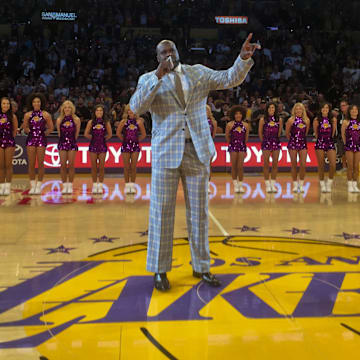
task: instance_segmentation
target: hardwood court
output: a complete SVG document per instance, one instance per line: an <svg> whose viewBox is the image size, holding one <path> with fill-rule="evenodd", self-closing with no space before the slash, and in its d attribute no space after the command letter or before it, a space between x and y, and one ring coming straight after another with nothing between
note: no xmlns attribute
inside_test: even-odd
<svg viewBox="0 0 360 360"><path fill-rule="evenodd" d="M152 277L145 269L150 177L139 177L136 195L124 196L123 179L106 179L105 195L91 196L91 182L85 177L76 178L74 195L61 196L58 179L48 177L44 183L41 196L29 196L27 179L15 178L12 195L0 199L1 232L0 293L0 359L87 359L211 359L228 358L267 359L276 357L280 359L337 359L341 357L352 357L358 352L360 328L360 225L360 195L347 193L346 180L342 175L336 176L333 194L320 194L317 177L309 175L306 180L304 194L292 194L290 178L285 174L279 178L276 194L267 194L261 177L245 178L246 193L234 195L230 176L214 176L211 181L209 235L213 271L223 282L222 288L211 289L191 276L190 254L188 249L183 193L179 188L174 237L173 270L168 274L172 287L169 293L159 293L152 288Z"/></svg>

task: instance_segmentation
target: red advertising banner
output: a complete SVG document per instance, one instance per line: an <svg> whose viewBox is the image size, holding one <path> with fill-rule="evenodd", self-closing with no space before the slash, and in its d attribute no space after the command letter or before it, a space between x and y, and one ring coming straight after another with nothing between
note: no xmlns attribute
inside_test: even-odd
<svg viewBox="0 0 360 360"><path fill-rule="evenodd" d="M244 162L246 167L258 168L263 166L263 160L260 140L257 138L250 140L247 145L247 153ZM215 139L216 153L212 161L212 167L226 167L231 166L230 155L227 150L228 145L221 136L217 139ZM106 167L113 168L123 167L123 163L121 155L121 143L116 141L108 141L108 152L106 156ZM78 143L79 150L76 159L76 168L90 168L90 158L88 152L88 142L82 142L81 139ZM60 167L60 161L56 142L47 146L45 157L45 167ZM151 167L151 143L146 141L141 143L141 152L139 157L138 168L146 168ZM287 142L282 142L279 158L279 167L290 167L291 163L287 147ZM308 145L307 167L317 167L317 161L314 147L315 143L309 142Z"/></svg>
<svg viewBox="0 0 360 360"><path fill-rule="evenodd" d="M244 167L256 168L263 167L263 160L261 148L261 141L257 138L255 139L251 139L247 144L247 153L244 160ZM230 155L227 150L228 148L228 144L224 142L215 142L216 150L216 154L212 162L212 166L218 167L231 166ZM289 153L287 147L287 142L282 142L279 157L279 168L284 167L290 169L291 163ZM317 168L317 160L315 151L314 147L316 143L308 142L307 167L313 168L311 167ZM272 161L271 157L269 161Z"/></svg>
<svg viewBox="0 0 360 360"><path fill-rule="evenodd" d="M105 168L123 168L123 160L121 154L121 142L113 141L110 140L107 144L108 147L108 151L106 155ZM78 150L75 161L75 167L80 169L82 168L86 168L90 169L91 166L89 152L89 142L83 142L81 138L78 142ZM46 168L56 168L60 167L60 160L57 147L57 143L50 143L50 140L45 153L44 163ZM150 142L143 142L141 145L141 152L139 156L138 168L151 168L151 146Z"/></svg>
<svg viewBox="0 0 360 360"><path fill-rule="evenodd" d="M263 160L260 140L254 137L249 139L247 146L247 152L244 165L246 171L260 171L263 165ZM217 136L215 139L216 153L212 161L212 168L216 171L224 171L231 166L230 155L227 150L228 145L224 140L224 136ZM106 157L106 168L111 172L116 172L123 167L123 160L121 154L121 142L115 137L108 142L108 151ZM60 166L60 160L57 145L57 138L49 137L45 157L45 166L50 172L57 171ZM17 139L17 147L13 163L14 167L15 173L27 173L27 157L25 143L25 137ZM79 150L76 157L76 168L88 172L91 166L89 154L88 150L89 144L88 140L81 136L78 140ZM138 169L146 172L150 171L151 165L151 147L150 138L147 138L141 145L141 151L138 164ZM282 141L279 159L279 171L289 171L291 162L287 148L287 141ZM308 141L307 170L316 170L317 166L317 161L314 147L315 143L309 137Z"/></svg>

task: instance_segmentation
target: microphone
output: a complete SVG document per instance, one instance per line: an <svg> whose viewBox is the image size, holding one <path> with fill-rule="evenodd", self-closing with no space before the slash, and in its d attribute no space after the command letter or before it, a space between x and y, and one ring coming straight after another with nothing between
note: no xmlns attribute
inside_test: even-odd
<svg viewBox="0 0 360 360"><path fill-rule="evenodd" d="M170 64L170 70L173 70L174 66L171 56L170 55L167 59L167 60Z"/></svg>

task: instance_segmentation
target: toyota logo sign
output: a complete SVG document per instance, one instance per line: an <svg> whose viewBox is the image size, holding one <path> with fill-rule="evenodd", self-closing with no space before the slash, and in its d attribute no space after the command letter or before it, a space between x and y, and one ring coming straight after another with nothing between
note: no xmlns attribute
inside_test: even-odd
<svg viewBox="0 0 360 360"><path fill-rule="evenodd" d="M15 159L20 158L23 154L24 150L23 152L23 147L20 145L16 144L15 150L13 158Z"/></svg>
<svg viewBox="0 0 360 360"><path fill-rule="evenodd" d="M60 158L58 150L57 144L53 143L55 144L51 144L47 145L46 149L45 154L44 164L49 167L60 167Z"/></svg>

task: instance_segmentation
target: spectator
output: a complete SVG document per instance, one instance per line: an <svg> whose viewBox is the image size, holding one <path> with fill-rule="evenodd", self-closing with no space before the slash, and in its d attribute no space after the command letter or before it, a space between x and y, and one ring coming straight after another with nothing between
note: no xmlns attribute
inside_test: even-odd
<svg viewBox="0 0 360 360"><path fill-rule="evenodd" d="M261 117L264 117L266 109L266 102L263 98L260 102L260 104L259 108L252 113L251 122L251 132L252 134L256 134L257 132L259 122Z"/></svg>
<svg viewBox="0 0 360 360"><path fill-rule="evenodd" d="M88 121L91 117L91 113L89 110L88 106L86 106L83 98L81 97L80 96L76 107L76 114L80 119L81 123L81 127L80 129L81 133L83 133L86 127L86 125Z"/></svg>
<svg viewBox="0 0 360 360"><path fill-rule="evenodd" d="M46 68L48 69L45 69L44 74L43 72L40 76L40 80L41 78L44 84L45 83L46 86L49 87L53 85L54 77L51 73L50 69Z"/></svg>
<svg viewBox="0 0 360 360"><path fill-rule="evenodd" d="M47 111L51 114L52 118L56 112L59 108L60 105L58 101L56 101L54 94L49 94L47 103L45 109Z"/></svg>
<svg viewBox="0 0 360 360"><path fill-rule="evenodd" d="M110 110L115 99L123 104L127 104L139 76L155 66L149 54L159 39L157 35L136 33L131 28L125 34L121 32L123 25L148 27L162 25L168 37L174 37L183 47L179 49L187 63L200 63L218 69L225 68L233 62L236 48L241 40L237 29L221 28L219 39L208 41L196 36L196 32L192 32L192 39L188 38L189 29L194 26L215 27L212 14L219 4L212 1L192 1L189 9L177 0L150 2L146 1L133 12L132 4L127 1L82 0L82 6L76 26L51 28L46 26L42 32L31 23L27 23L21 37L16 22L20 23L32 17L32 6L18 6L20 1L8 0L5 7L16 11L4 10L0 21L9 25L9 33L2 38L0 50L0 92L17 100L21 110L23 98L36 89L46 94L49 101L53 88L56 102L63 95L76 103L83 97L84 106L93 106L96 98ZM339 100L344 95L353 102L360 102L360 62L359 49L353 32L358 26L355 14L359 8L353 0L342 3L342 11L347 17L338 16L338 7L320 0L318 7L326 9L326 19L334 19L325 25L317 10L310 12L301 7L301 2L294 2L293 6L288 6L287 2L279 2L278 6L265 9L265 2L261 0L250 6L245 2L236 2L231 10L245 11L261 29L276 21L279 30L268 32L264 37L261 31L255 31L264 50L255 55L256 70L248 74L244 83L233 91L212 92L213 103L212 109L218 121L224 117L222 106L215 108L216 99L232 104L242 104L246 98L249 102L247 118L259 108L259 104L253 105L253 99L262 98L268 100L272 98L281 99L286 110L299 99L309 101L307 110L313 113L318 110L319 102L312 94L310 99L302 94L302 89L314 89L335 106L339 106ZM189 44L207 49L201 56L188 51ZM305 18L310 30L301 25ZM184 32L172 30L184 26ZM69 6L69 0L62 1Z"/></svg>
<svg viewBox="0 0 360 360"><path fill-rule="evenodd" d="M247 99L244 99L241 104L242 106L246 111L246 120L249 124L251 122L252 112L251 107L250 109L249 103Z"/></svg>
<svg viewBox="0 0 360 360"><path fill-rule="evenodd" d="M27 57L22 64L23 71L23 75L26 77L29 77L30 73L30 70L35 70L35 64L31 59L30 57Z"/></svg>
<svg viewBox="0 0 360 360"><path fill-rule="evenodd" d="M56 98L59 98L59 96L63 95L67 97L69 96L69 89L68 87L64 87L64 84L62 83L60 83L58 87L54 90L54 94Z"/></svg>

